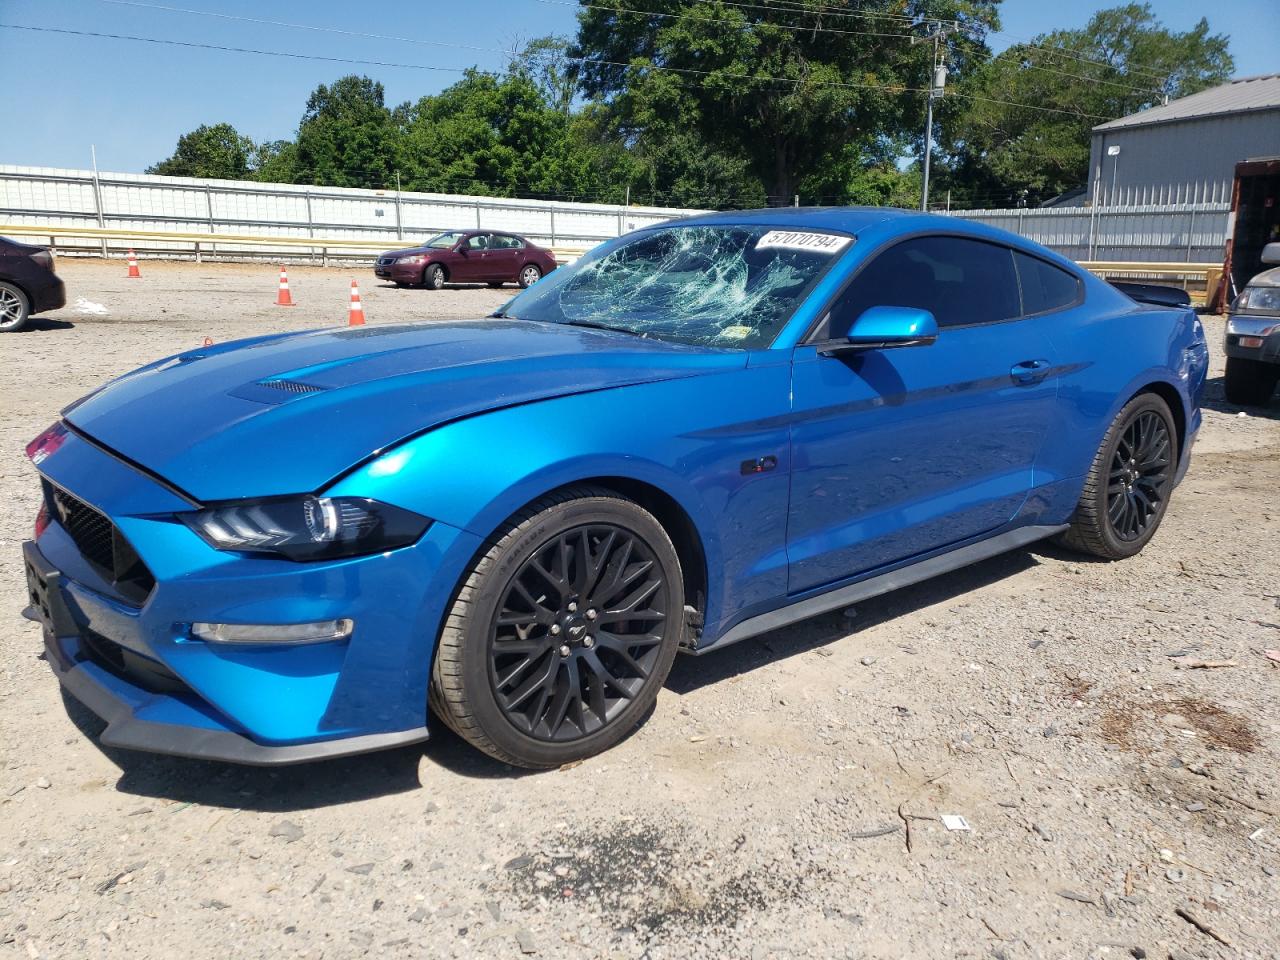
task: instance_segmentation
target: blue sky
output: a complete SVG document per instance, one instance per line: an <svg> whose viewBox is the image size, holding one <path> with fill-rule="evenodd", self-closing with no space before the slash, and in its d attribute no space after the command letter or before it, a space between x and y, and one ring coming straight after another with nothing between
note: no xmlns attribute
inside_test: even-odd
<svg viewBox="0 0 1280 960"><path fill-rule="evenodd" d="M411 100L456 81L458 71L363 66L259 56L48 33L0 30L0 60L5 66L5 113L10 133L0 150L0 163L87 168L94 142L102 170L136 172L171 153L178 135L202 123L226 121L256 140L291 137L310 90L347 72L367 73L385 84L389 104ZM548 33L572 34L575 25L573 0L385 0L379 4L331 0L147 0L143 2L459 44L483 49L466 50L420 43L380 41L174 13L99 0L0 0L0 23L189 40L194 42L459 69L474 64L495 69L506 61L499 52ZM1273 0L1230 0L1214 5L1208 14L1213 31L1229 34L1239 76L1280 71L1280 4ZM1001 5L1004 34L991 39L996 48L1053 28L1082 26L1095 9L1117 3L1049 3L1044 0L1007 0ZM1172 29L1187 30L1205 11L1203 0L1153 0L1154 11Z"/></svg>

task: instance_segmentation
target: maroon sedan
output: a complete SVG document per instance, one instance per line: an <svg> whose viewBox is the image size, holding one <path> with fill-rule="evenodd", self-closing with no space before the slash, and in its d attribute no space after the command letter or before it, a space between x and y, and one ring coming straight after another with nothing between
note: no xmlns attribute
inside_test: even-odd
<svg viewBox="0 0 1280 960"><path fill-rule="evenodd" d="M517 283L524 289L558 266L552 252L514 234L473 230L442 233L418 247L388 252L378 257L375 264L376 277L393 281L399 286L421 285L437 291L447 283L485 282L496 288L509 281Z"/></svg>

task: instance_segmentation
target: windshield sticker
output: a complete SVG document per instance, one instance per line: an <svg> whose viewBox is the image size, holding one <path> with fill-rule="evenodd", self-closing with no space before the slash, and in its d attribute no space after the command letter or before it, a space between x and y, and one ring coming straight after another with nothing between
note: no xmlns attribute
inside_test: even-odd
<svg viewBox="0 0 1280 960"><path fill-rule="evenodd" d="M811 251L822 253L833 254L845 248L851 241L851 237L817 233L773 230L764 234L756 244L756 250L770 247Z"/></svg>
<svg viewBox="0 0 1280 960"><path fill-rule="evenodd" d="M743 339L751 335L753 331L751 327L743 325L732 325L724 328L720 330L719 335L721 338L735 340Z"/></svg>

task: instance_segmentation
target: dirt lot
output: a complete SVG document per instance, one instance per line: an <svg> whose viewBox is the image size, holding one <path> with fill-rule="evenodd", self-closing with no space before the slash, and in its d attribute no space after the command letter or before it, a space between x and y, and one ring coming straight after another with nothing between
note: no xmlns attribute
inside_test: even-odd
<svg viewBox="0 0 1280 960"><path fill-rule="evenodd" d="M18 617L24 594L18 550L37 508L36 482L21 447L77 395L144 361L200 344L270 331L344 322L350 270L291 269L296 309L276 309L273 267L143 263L144 280L125 281L122 263L60 262L71 295L106 306L106 317L61 310L25 334L0 337L0 490L9 505L0 519L0 956L31 957L743 957L1280 957L1280 667L1261 652L1280 647L1280 405L1244 416L1221 400L1219 357L1200 444L1160 534L1141 557L1119 564L1094 563L1039 545L905 591L702 658L681 657L649 723L614 751L568 770L530 776L482 758L441 728L426 747L275 772L101 750L98 720L62 696L41 657L38 629ZM370 324L488 312L511 291L396 291L359 274ZM1185 652L1232 666L1184 670L1171 658ZM973 829L951 833L938 818L963 814ZM1221 343L1222 321L1207 319L1212 345Z"/></svg>

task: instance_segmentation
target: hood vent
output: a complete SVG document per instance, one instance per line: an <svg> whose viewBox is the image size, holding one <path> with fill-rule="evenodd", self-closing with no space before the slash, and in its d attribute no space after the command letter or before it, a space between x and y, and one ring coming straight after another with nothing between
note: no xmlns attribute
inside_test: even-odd
<svg viewBox="0 0 1280 960"><path fill-rule="evenodd" d="M321 392L329 388L297 381L284 379L272 379L259 382L261 386L296 394L303 394Z"/></svg>
<svg viewBox="0 0 1280 960"><path fill-rule="evenodd" d="M229 392L230 396L266 405L277 405L297 400L305 396L329 391L330 387L312 384L297 380L278 377L274 377L250 383Z"/></svg>

